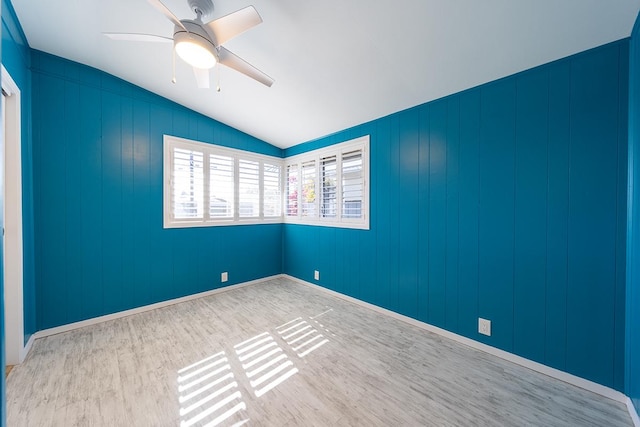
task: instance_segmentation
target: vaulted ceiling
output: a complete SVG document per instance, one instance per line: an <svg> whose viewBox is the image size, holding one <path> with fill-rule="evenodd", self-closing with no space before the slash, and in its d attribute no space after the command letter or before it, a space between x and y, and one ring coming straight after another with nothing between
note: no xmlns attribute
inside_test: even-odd
<svg viewBox="0 0 640 427"><path fill-rule="evenodd" d="M177 84L172 84L172 44L115 41L103 36L102 32L130 32L172 36L174 25L145 0L59 0L53 1L11 0L31 47L100 69L282 148L313 139L554 60L629 36L640 7L640 0L405 0L394 2L371 0L326 0L319 2L304 0L216 0L212 19L253 4L265 22L226 43L225 47L274 78L275 83L269 88L225 67L219 69L220 93L215 88L218 77L217 65L211 72L212 89L198 89L191 68L180 60L176 61ZM179 19L195 17L185 0L162 0Z"/></svg>

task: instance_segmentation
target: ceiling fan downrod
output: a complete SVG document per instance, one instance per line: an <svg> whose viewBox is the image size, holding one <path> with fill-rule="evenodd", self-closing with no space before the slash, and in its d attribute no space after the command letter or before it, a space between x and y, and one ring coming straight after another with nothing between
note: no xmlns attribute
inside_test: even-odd
<svg viewBox="0 0 640 427"><path fill-rule="evenodd" d="M199 20L205 19L212 15L214 7L212 0L187 0L190 8L196 15L198 17L195 19L201 19Z"/></svg>

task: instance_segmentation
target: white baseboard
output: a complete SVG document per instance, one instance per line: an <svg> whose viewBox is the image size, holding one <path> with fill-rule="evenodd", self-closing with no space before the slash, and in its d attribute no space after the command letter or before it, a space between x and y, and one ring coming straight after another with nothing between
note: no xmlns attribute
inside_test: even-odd
<svg viewBox="0 0 640 427"><path fill-rule="evenodd" d="M32 335L30 341L49 336L108 321L117 319L152 310L208 296L259 283L273 279L282 277L282 275L276 275L250 281L211 290L178 298L160 302L119 312L89 319L60 326L39 331Z"/></svg>
<svg viewBox="0 0 640 427"><path fill-rule="evenodd" d="M627 396L616 390L571 374L565 372L488 345L417 320L340 293L306 281L287 275L282 276L304 285L309 286L348 301L373 310L380 313L437 334L473 348L495 356L519 365L576 386L621 403L627 404Z"/></svg>
<svg viewBox="0 0 640 427"><path fill-rule="evenodd" d="M628 396L626 399L626 405L630 416L633 422L634 426L635 427L640 427L640 418L636 409L632 401Z"/></svg>

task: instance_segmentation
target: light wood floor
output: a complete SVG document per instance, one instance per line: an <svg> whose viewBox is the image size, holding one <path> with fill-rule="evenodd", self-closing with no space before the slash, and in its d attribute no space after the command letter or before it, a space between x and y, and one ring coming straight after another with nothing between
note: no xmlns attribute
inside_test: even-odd
<svg viewBox="0 0 640 427"><path fill-rule="evenodd" d="M8 377L9 374L13 368L13 365L7 365L5 369L5 378Z"/></svg>
<svg viewBox="0 0 640 427"><path fill-rule="evenodd" d="M165 426L230 425L291 426L632 426L624 405L510 363L305 286L283 279L279 279L37 340L25 362L15 367L7 382L7 426Z"/></svg>

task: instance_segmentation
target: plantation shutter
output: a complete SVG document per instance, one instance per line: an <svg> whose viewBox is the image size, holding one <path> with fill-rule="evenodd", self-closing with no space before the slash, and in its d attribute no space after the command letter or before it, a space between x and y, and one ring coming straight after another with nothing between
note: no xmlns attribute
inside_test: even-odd
<svg viewBox="0 0 640 427"><path fill-rule="evenodd" d="M204 157L203 152L199 151L180 148L174 148L172 154L172 169L170 194L171 204L171 214L174 219L203 219L203 211Z"/></svg>
<svg viewBox="0 0 640 427"><path fill-rule="evenodd" d="M362 150L358 150L342 154L342 218L362 218L362 205L364 184L363 173Z"/></svg>
<svg viewBox="0 0 640 427"><path fill-rule="evenodd" d="M228 156L210 155L210 159L209 168L210 172L209 177L209 210L210 218L215 219L219 218L224 219L234 219L234 158Z"/></svg>
<svg viewBox="0 0 640 427"><path fill-rule="evenodd" d="M238 206L239 218L259 217L260 197L260 187L259 183L260 177L260 170L258 161L241 160L238 163L239 178L238 181L239 188L238 201Z"/></svg>
<svg viewBox="0 0 640 427"><path fill-rule="evenodd" d="M316 168L315 161L309 161L302 164L301 174L302 172L302 205L301 216L316 216L316 189L315 185L316 177Z"/></svg>
<svg viewBox="0 0 640 427"><path fill-rule="evenodd" d="M277 217L281 215L282 209L281 189L280 185L281 179L281 166L267 163L264 163L263 168L263 189L264 193L263 200L263 207L264 217Z"/></svg>
<svg viewBox="0 0 640 427"><path fill-rule="evenodd" d="M337 211L337 160L335 155L321 159L322 182L321 183L322 188L321 197L321 217L336 217Z"/></svg>
<svg viewBox="0 0 640 427"><path fill-rule="evenodd" d="M287 195L286 204L286 216L298 216L298 164L292 164L287 166L287 178L286 197Z"/></svg>

